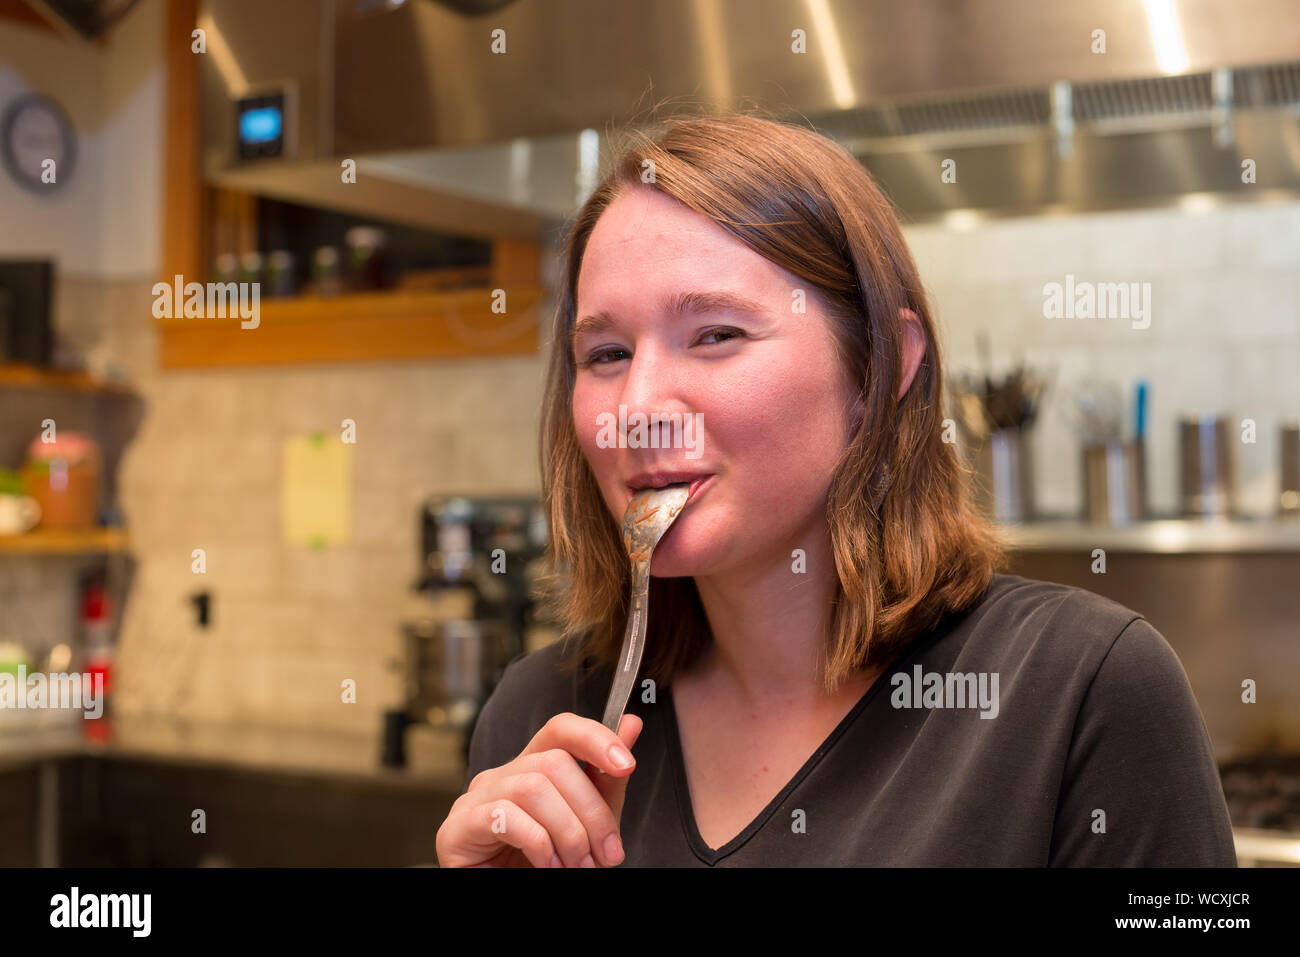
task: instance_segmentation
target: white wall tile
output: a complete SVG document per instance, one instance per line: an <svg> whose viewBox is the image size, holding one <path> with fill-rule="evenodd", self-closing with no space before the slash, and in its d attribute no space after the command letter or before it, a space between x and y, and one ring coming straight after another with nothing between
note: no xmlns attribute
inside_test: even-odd
<svg viewBox="0 0 1300 957"><path fill-rule="evenodd" d="M201 666L191 710L204 715L293 725L374 730L393 679L386 665L400 650L400 611L416 567L416 508L435 492L537 493L537 431L546 358L536 357L165 373L143 378L150 414L126 459L121 497L143 562L125 639L142 673L171 676ZM1194 216L1163 210L988 221L965 233L928 223L903 230L932 300L948 374L979 369L974 333L987 329L998 374L1020 360L1055 373L1032 440L1040 510L1076 514L1080 505L1078 440L1063 412L1073 388L1087 376L1109 376L1120 388L1128 406L1137 377L1150 380L1148 457L1150 505L1162 515L1177 509L1177 415L1211 409L1257 416L1261 430L1259 446L1240 451L1243 502L1267 504L1278 417L1300 415L1300 270L1293 269L1300 205L1229 207ZM357 421L353 544L319 552L285 546L279 540L280 441L287 435L336 430L343 416ZM1135 331L1125 319L1049 320L1042 316L1043 284L1068 274L1081 281L1149 281L1152 285L1152 328ZM205 659L188 659L199 646L187 597L198 587L188 567L192 547L208 548L215 637ZM338 704L339 680L357 676L362 694L356 707ZM137 685L125 705L145 708L152 692Z"/></svg>
<svg viewBox="0 0 1300 957"><path fill-rule="evenodd" d="M1226 223L1227 265L1249 269L1272 266L1300 268L1300 203L1280 204L1243 204L1227 208L1222 212Z"/></svg>

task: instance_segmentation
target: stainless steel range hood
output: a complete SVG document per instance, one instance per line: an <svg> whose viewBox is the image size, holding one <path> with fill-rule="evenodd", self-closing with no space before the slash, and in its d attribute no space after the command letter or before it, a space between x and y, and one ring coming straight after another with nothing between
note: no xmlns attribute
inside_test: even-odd
<svg viewBox="0 0 1300 957"><path fill-rule="evenodd" d="M1190 195L1268 196L1300 190L1300 14L1291 0L1097 0L1073 3L1005 0L662 0L649 4L586 0L519 0L481 16L462 15L432 0L206 0L202 17L212 54L203 59L205 170L209 180L284 198L470 234L527 235L574 211L598 177L611 132L685 110L760 107L814 124L853 149L911 219L960 210L1006 213L1164 203ZM288 90L286 156L237 162L233 100L266 90ZM340 183L342 159L357 160L357 184ZM943 160L955 160L956 183L941 178ZM1246 160L1253 161L1255 183L1241 181Z"/></svg>

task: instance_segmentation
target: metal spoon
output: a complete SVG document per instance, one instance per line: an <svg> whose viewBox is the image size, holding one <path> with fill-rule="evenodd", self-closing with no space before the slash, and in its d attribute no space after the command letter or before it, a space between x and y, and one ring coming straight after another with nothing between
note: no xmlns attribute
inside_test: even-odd
<svg viewBox="0 0 1300 957"><path fill-rule="evenodd" d="M602 723L616 734L639 669L645 642L649 584L649 571L654 549L681 512L689 496L690 483L678 483L658 488L644 489L636 493L627 507L623 520L623 541L630 560L632 572L628 618L618 668L615 672Z"/></svg>

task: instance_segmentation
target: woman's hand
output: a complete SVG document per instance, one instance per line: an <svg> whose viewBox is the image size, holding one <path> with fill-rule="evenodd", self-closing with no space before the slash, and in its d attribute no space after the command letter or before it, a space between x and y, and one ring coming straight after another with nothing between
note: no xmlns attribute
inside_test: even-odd
<svg viewBox="0 0 1300 957"><path fill-rule="evenodd" d="M624 714L617 736L599 722L567 712L556 715L541 728L517 758L504 765L479 772L456 802L436 835L436 852L440 867L543 867L614 866L624 858L621 848L605 847L610 837L619 840L619 825L628 779L635 768L635 761L620 769L610 753L611 747L624 748L628 755L644 724L637 715Z"/></svg>

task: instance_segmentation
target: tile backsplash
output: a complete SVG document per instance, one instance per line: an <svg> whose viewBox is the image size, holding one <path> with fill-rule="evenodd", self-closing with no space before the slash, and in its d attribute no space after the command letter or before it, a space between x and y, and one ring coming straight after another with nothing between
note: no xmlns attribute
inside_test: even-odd
<svg viewBox="0 0 1300 957"><path fill-rule="evenodd" d="M56 323L60 337L101 373L128 378L146 401L146 417L121 462L119 507L129 529L136 572L120 635L116 710L126 713L378 732L382 710L400 703L397 673L389 666L401 653L399 628L418 569L418 509L425 498L437 493L537 494L537 431L544 366L540 355L505 359L159 371L149 310L151 279L110 281L64 276L59 283ZM283 439L318 432L337 435L344 418L356 422L351 542L319 551L282 543L279 504ZM69 597L56 588L62 573L51 567L42 590L28 591L28 614L39 616ZM211 594L210 626L199 628L190 598L202 590ZM357 704L342 704L340 690L345 677L357 681ZM191 555L204 548L207 572L195 574Z"/></svg>
<svg viewBox="0 0 1300 957"><path fill-rule="evenodd" d="M1256 443L1235 442L1239 510L1252 515L1273 515L1278 495L1279 424L1300 414L1300 202L1216 207L1201 210L1159 209L987 221L965 231L928 223L904 228L939 320L948 374L979 371L976 331L987 331L997 374L1021 361L1056 373L1040 411L1032 442L1036 500L1043 513L1078 515L1082 500L1078 445L1064 413L1072 387L1085 377L1103 376L1114 381L1129 404L1138 378L1149 381L1147 447L1149 506L1157 514L1178 511L1178 416L1215 411L1229 415L1237 438L1244 418L1256 421ZM1149 327L1120 318L1044 318L1044 285L1065 282L1069 274L1079 283L1151 283Z"/></svg>

